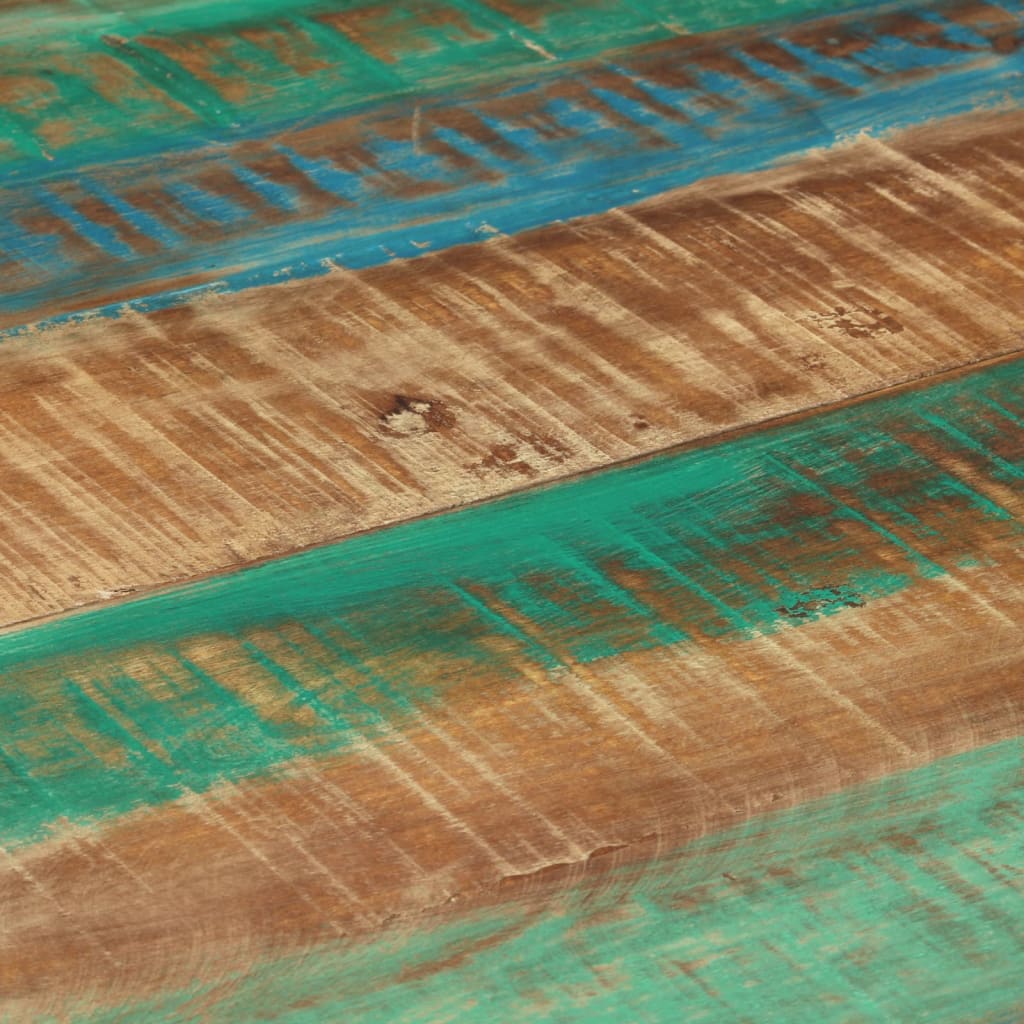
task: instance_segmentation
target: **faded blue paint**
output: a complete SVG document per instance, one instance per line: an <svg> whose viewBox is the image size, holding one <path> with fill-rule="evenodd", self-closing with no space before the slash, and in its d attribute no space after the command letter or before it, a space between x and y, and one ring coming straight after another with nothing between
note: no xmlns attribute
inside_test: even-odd
<svg viewBox="0 0 1024 1024"><path fill-rule="evenodd" d="M296 207L292 218L268 220L216 197L198 203L191 177L226 158L206 151L184 159L116 165L103 178L109 195L151 179L181 196L191 195L196 212L226 224L222 241L185 239L153 256L117 264L118 283L140 292L128 305L139 310L163 308L196 294L194 289L146 294L149 280L207 272L216 267L242 268L202 287L208 291L234 290L320 274L334 266L363 268L571 218L596 214L716 175L750 172L865 133L879 136L935 118L1016 104L1024 97L1021 54L916 45L879 31L875 22L853 22L872 34L869 48L849 57L825 57L787 42L782 34L767 37L798 55L806 66L801 72L782 72L731 47L726 52L763 80L759 84L692 64L693 44L683 41L592 66L623 73L654 101L649 106L589 77L585 66L573 81L634 123L632 127L553 95L559 72L494 95L446 97L424 105L419 115L404 108L382 108L359 125L354 139L366 154L363 170L347 170L326 156L303 156L300 139L285 132L265 144L285 154L299 172L343 200L325 213ZM9 318L52 303L59 295L77 296L92 266L79 263L50 240L33 249L28 239L11 256L32 256L24 284L0 300ZM513 159L448 127L431 129L431 114L450 107L466 109L517 149ZM671 87L654 81L653 67L668 54L676 70L689 72L698 82L692 87ZM450 143L468 158L469 166L456 165L429 151L431 138ZM516 97L523 108L517 124L492 108ZM823 88L819 75L858 86L856 92ZM0 198L0 218L24 201L13 193ZM1024 26L1024 1L1004 7ZM46 322L75 320L88 314L70 311ZM100 307L101 315L118 315L124 303ZM266 188L250 180L250 187L261 195ZM688 116L669 115L657 103ZM395 178L409 185L396 193Z"/></svg>

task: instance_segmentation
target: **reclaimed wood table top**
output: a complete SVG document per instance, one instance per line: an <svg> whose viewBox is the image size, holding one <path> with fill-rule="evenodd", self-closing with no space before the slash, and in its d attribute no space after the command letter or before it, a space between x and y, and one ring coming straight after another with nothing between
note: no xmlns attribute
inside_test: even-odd
<svg viewBox="0 0 1024 1024"><path fill-rule="evenodd" d="M0 0L0 1022L274 1024L732 1024L1013 1024L1024 1012L1024 0L389 0Z"/></svg>

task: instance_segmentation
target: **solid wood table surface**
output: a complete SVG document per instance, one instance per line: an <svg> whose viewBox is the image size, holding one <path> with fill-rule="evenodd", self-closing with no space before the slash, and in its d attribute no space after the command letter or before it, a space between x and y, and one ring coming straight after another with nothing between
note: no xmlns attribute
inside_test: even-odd
<svg viewBox="0 0 1024 1024"><path fill-rule="evenodd" d="M879 4L837 0L249 0L7 0L0 3L0 1022L414 1023L555 1022L991 1022L1024 1019L1024 3L963 0Z"/></svg>

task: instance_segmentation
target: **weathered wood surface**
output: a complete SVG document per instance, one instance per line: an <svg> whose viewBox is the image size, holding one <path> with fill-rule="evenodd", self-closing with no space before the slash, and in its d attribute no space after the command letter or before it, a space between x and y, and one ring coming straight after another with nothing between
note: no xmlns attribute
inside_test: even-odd
<svg viewBox="0 0 1024 1024"><path fill-rule="evenodd" d="M64 167L181 145L246 137L283 122L323 117L401 95L431 94L463 84L531 77L539 68L588 58L624 47L821 11L839 12L859 6L855 0L696 0L682 4L673 0L624 5L598 0L422 0L407 4L343 3L333 0L216 0L200 4L178 0L53 0L36 3L16 0L0 4L0 97L4 107L4 137L0 150L2 172L29 179ZM1002 9L975 4L975 22L1007 21Z"/></svg>
<svg viewBox="0 0 1024 1024"><path fill-rule="evenodd" d="M764 813L1020 734L1023 717L1020 578L1022 439L1021 364L1015 362L942 385L452 515L372 535L201 586L10 635L0 649L5 680L6 764L17 780L5 808L9 867L0 871L8 948L0 974L5 989L37 1006L90 980L102 995L181 986L198 970L229 973L334 936L351 943L398 920L412 927L437 907L490 905L612 863L657 855ZM67 819L44 839L57 810Z"/></svg>
<svg viewBox="0 0 1024 1024"><path fill-rule="evenodd" d="M874 135L926 119L1020 104L1019 56L1006 39L1024 27L1024 3L979 9L974 0L955 0L926 9L829 19L809 25L679 38L562 67L556 60L522 80L399 98L341 118L315 116L231 145L162 147L99 164L19 168L13 188L0 191L0 249L11 291L0 305L0 326L15 332L34 322L99 308L113 314L125 304L147 309L173 304L202 286L237 289L346 268L377 265L571 217L593 214L714 175L746 171L863 133Z"/></svg>
<svg viewBox="0 0 1024 1024"><path fill-rule="evenodd" d="M978 750L810 804L637 864L617 864L614 851L552 884L531 880L498 905L459 912L457 900L445 901L413 927L393 918L367 943L331 936L298 956L276 948L266 961L138 1003L106 1012L85 998L78 1019L103 1024L173 1020L224 1021L280 1019L299 1024L342 1019L388 1024L545 1019L591 1021L780 1021L815 1024L824 1019L871 1021L955 1020L994 1024L1017 1020L1024 1009L1019 977L1021 946L1021 743L1012 742ZM211 974L205 950L194 952L194 978Z"/></svg>
<svg viewBox="0 0 1024 1024"><path fill-rule="evenodd" d="M2 621L9 624L241 563L694 440L1021 350L1024 288L1019 252L1024 206L1024 122L1007 115L912 133L888 144L866 141L770 175L703 186L598 218L397 265L207 299L188 307L62 327L3 343L4 386L0 396L0 542L11 567L0 583Z"/></svg>
<svg viewBox="0 0 1024 1024"><path fill-rule="evenodd" d="M1018 108L1024 6L960 1L848 9L851 4L416 0L395 6L265 0L246 5L67 0L43 5L0 3L0 329L0 1021L450 1021L1011 1021L1024 1012L1024 647L1024 258L1024 122Z"/></svg>

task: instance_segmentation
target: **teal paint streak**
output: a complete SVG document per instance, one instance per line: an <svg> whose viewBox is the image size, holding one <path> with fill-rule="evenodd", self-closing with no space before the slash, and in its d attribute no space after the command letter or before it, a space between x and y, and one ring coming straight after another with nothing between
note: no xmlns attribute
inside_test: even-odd
<svg viewBox="0 0 1024 1024"><path fill-rule="evenodd" d="M0 118L0 172L31 178L39 174L179 143L183 139L215 141L309 115L310 97L316 96L318 114L350 110L391 96L448 89L457 84L501 79L551 63L586 58L611 48L672 38L676 25L698 34L769 19L802 17L864 6L856 0L721 0L717 3L656 0L643 4L590 2L533 4L531 24L520 23L493 6L471 0L416 0L388 5L322 0L247 0L246 4L177 2L129 5L71 1L66 4L35 4L0 14L0 83L15 82L17 99ZM392 53L377 54L355 43L331 17L342 14ZM175 45L181 51L169 56L153 44L156 39ZM368 24L358 20L361 11L371 15ZM185 65L194 59L201 71Z"/></svg>
<svg viewBox="0 0 1024 1024"><path fill-rule="evenodd" d="M159 1020L223 1022L266 1018L285 1024L313 1024L340 1019L353 1024L490 1024L494 1021L659 1022L783 1021L789 1024L928 1022L955 1024L1010 1021L1024 1008L1024 872L1024 742L1018 739L972 752L844 792L700 841L651 864L624 868L563 893L541 897L538 910L515 901L447 923L428 921L366 944L334 945L264 964L219 990L202 986L108 1013L83 1010L71 1019L92 1024Z"/></svg>
<svg viewBox="0 0 1024 1024"><path fill-rule="evenodd" d="M499 88L472 86L411 102L407 96L339 120L323 105L256 138L221 131L217 145L147 154L144 146L126 159L89 169L87 185L55 160L34 169L34 175L58 183L68 206L95 193L95 179L135 228L153 236L142 252L129 249L115 261L94 245L96 227L80 217L63 216L54 231L53 209L27 203L23 187L0 189L0 256L10 260L7 295L0 295L1 337L90 317L156 310L189 302L198 287L209 293L247 289L322 274L333 267L364 268L475 242L495 233L511 235L559 220L593 215L716 175L749 173L864 132L880 137L921 121L1010 106L1021 93L1020 54L1001 45L1010 26L1024 27L1022 0L1003 0L989 26L977 24L966 43L961 23L973 10L961 1L905 8L903 14L933 26L925 36L894 30L891 17L859 15L823 26L859 43L853 52L830 52L827 42L808 43L808 24L675 41L658 47L637 47L567 67L556 62ZM299 188L291 200L267 202L266 189L243 170L247 160L270 165ZM147 196L162 227L155 236L131 210L137 197ZM751 55L751 47L794 60L794 69L783 71ZM222 196L209 196L206 180L221 181ZM191 216L179 219L173 198L186 205Z"/></svg>
<svg viewBox="0 0 1024 1024"><path fill-rule="evenodd" d="M445 580L469 579L497 585L548 571L560 580L572 580L584 617L591 598L607 598L625 615L631 611L612 595L595 592L592 566L580 573L579 562L616 556L620 534L646 554L671 549L673 565L685 563L732 607L745 610L748 629L770 626L777 620L774 591L723 579L722 572L739 551L773 540L804 537L804 548L845 520L864 523L907 558L906 570L929 576L937 567L877 523L926 496L922 504L956 498L956 492L939 486L950 474L920 453L912 459L895 431L916 431L941 443L927 423L939 413L986 452L992 478L1014 485L1022 467L995 452L1024 429L1024 422L985 415L993 403L1006 410L1024 406L1024 362L1015 360L922 390L912 390L759 432L524 492L477 506L381 530L221 577L0 636L0 671L63 657L76 657L99 648L114 651L145 643L165 643L197 634L222 635L257 625L271 625L347 608L360 609L400 591L431 592ZM877 495L856 510L835 491L855 492L864 486L866 472L905 471L906 487L897 495ZM805 491L833 505L825 516L796 518L789 526L775 518ZM545 618L547 603L540 590L526 586L526 614ZM705 560L701 535L713 537L722 553ZM907 582L902 572L891 579L894 586ZM792 572L798 562L773 568ZM856 551L858 558L870 559L870 551Z"/></svg>
<svg viewBox="0 0 1024 1024"><path fill-rule="evenodd" d="M0 13L0 28L4 39L34 41L68 35L70 28L86 38L108 34L131 35L145 32L166 35L233 30L255 24L274 24L285 18L314 19L331 13L373 8L371 4L346 2L342 0L248 0L242 8L233 0L199 3L194 0L149 0L127 4L124 0L71 0L31 4L29 12L15 8ZM530 16L519 23L501 12L501 4L460 0L447 9L460 12L470 21L481 15L520 28L540 22L536 31L556 34L546 40L561 47L587 46L586 31L604 25L617 32L653 31L657 20L673 19L675 28L697 33L768 20L822 14L857 7L883 6L866 0L650 0L642 11L610 0L592 0L587 4L565 0L518 0L515 6ZM393 10L403 13L443 9L437 2L407 2L392 4Z"/></svg>
<svg viewBox="0 0 1024 1024"><path fill-rule="evenodd" d="M746 436L366 535L237 573L0 636L0 744L8 766L0 771L0 841L10 846L37 840L55 820L92 821L210 787L221 780L264 774L298 756L336 752L385 725L395 728L435 702L492 687L523 686L525 668L547 673L556 684L559 668L668 644L684 658L690 640L734 640L837 613L1012 548L1024 534L1024 523L983 496L988 483L1019 489L1021 439L1024 363L1015 361L919 392L909 392ZM944 445L952 426L959 446L969 437L977 474L960 479L922 453Z"/></svg>

